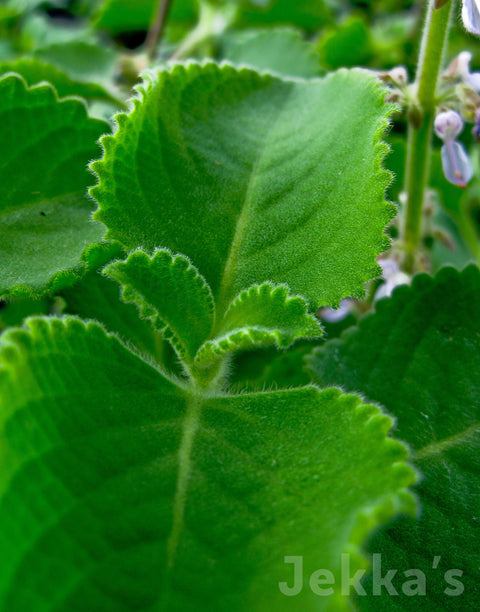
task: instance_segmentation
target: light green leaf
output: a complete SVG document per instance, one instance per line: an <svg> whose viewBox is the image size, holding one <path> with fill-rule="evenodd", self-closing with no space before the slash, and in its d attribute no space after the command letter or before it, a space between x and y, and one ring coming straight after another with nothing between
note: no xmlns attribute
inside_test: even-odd
<svg viewBox="0 0 480 612"><path fill-rule="evenodd" d="M96 83L77 81L70 78L68 74L57 68L53 65L39 59L30 57L0 62L0 75L10 72L14 72L22 76L29 86L45 81L53 85L60 97L75 95L80 96L88 100L98 99L107 101L118 106L123 104L104 87Z"/></svg>
<svg viewBox="0 0 480 612"><path fill-rule="evenodd" d="M32 12L25 12L22 16L21 27L22 25L22 37L25 43L25 48L36 52L38 50L51 45L64 44L68 46L75 42L82 41L89 43L95 43L95 34L91 29L86 21L80 20L52 20L44 11L34 11Z"/></svg>
<svg viewBox="0 0 480 612"><path fill-rule="evenodd" d="M122 298L125 302L134 303L139 306L142 318L151 319L152 323L175 348L183 361L191 363L199 347L209 336L215 321L215 307L211 291L204 279L187 258L181 255L172 255L167 249L156 250L152 258L142 251L136 251L130 254L126 261L117 261L105 268L103 272L123 285Z"/></svg>
<svg viewBox="0 0 480 612"><path fill-rule="evenodd" d="M187 255L204 275L216 298L219 317L238 293L252 285L269 281L276 284L287 283L292 291L305 297L313 311L319 305L336 305L343 296L363 296L363 283L381 272L374 259L390 244L383 231L396 209L382 198L390 176L380 165L387 148L379 140L393 106L383 104L384 91L373 78L363 71L340 71L323 80L285 81L245 69L238 71L228 65L174 65L169 72L147 72L131 113L116 115L119 126L115 136L103 138L104 159L92 165L100 183L90 191L100 204L94 217L108 226L107 236L121 242L128 250L140 247L149 252L159 245Z"/></svg>
<svg viewBox="0 0 480 612"><path fill-rule="evenodd" d="M0 140L2 144L2 155L0 161L0 182L3 187L0 209L0 295L40 294L72 283L85 266L82 256L86 245L100 240L104 232L102 225L91 220L91 202L87 199L86 190L92 179L86 168L88 161L99 156L98 138L109 129L106 123L88 118L84 104L75 99L58 100L52 86L44 85L28 88L20 76L8 75L0 80Z"/></svg>
<svg viewBox="0 0 480 612"><path fill-rule="evenodd" d="M52 42L35 49L34 52L37 57L55 65L69 74L73 78L85 82L97 82L101 83L112 82L115 75L117 56L114 50L107 45L85 40L69 40L58 42Z"/></svg>
<svg viewBox="0 0 480 612"><path fill-rule="evenodd" d="M304 299L298 296L290 296L287 287L283 285L275 286L269 283L258 286L253 286L241 293L230 305L222 321L219 323L215 338L204 343L197 353L195 360L197 364L203 364L228 353L257 346L275 345L280 348L286 348L299 338L313 338L322 336L322 329L320 324L314 316L307 313L307 305Z"/></svg>
<svg viewBox="0 0 480 612"><path fill-rule="evenodd" d="M274 72L280 75L305 78L317 76L321 73L320 58L312 43L305 41L298 31L286 28L276 28L265 30L251 30L240 32L235 35L229 34L225 42L222 57L236 64L245 64L261 72L265 71Z"/></svg>
<svg viewBox="0 0 480 612"><path fill-rule="evenodd" d="M446 267L433 279L424 275L415 277L412 288L402 287L395 291L392 298L380 301L374 314L364 319L357 328L345 333L342 340L329 343L315 352L310 364L320 385L340 385L346 390L360 392L369 400L382 403L397 420L396 436L407 441L412 448L414 461L424 476L417 489L422 508L419 521L403 518L377 535L368 547L371 553L382 553L382 576L390 569L398 570L393 584L400 596L394 598L382 590L383 597L373 596L371 581L364 585L369 596L357 598L361 610L411 610L411 598L401 588L407 579L402 572L415 568L425 573L427 594L418 598L423 610L474 610L478 604L480 593L480 556L478 545L480 538L480 320L480 271L471 265L461 273ZM449 596L445 589L455 590L445 577L445 572L455 569L463 573L455 574L465 590L460 596Z"/></svg>
<svg viewBox="0 0 480 612"><path fill-rule="evenodd" d="M78 607L91 612L126 612L132 610L262 612L303 610L346 609L348 604L339 592L340 554L347 551L352 572L365 564L359 549L368 532L397 512L412 507L411 497L404 490L415 476L405 462L406 448L386 436L392 421L373 406L363 405L358 397L312 387L286 391L231 396L194 394L130 352L113 336L108 336L99 325L72 319L41 319L29 319L26 329L11 330L3 336L0 377L0 454L0 554L9 562L0 564L0 608L11 611L68 612ZM330 568L339 585L334 600L313 594L308 584L312 570ZM290 598L280 592L279 582L292 582L292 570L283 557L302 554L306 581L300 594Z"/></svg>

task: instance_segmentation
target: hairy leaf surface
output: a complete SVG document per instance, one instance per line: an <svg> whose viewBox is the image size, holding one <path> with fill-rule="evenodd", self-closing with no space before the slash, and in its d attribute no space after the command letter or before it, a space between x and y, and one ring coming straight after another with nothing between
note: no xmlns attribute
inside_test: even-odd
<svg viewBox="0 0 480 612"><path fill-rule="evenodd" d="M151 319L154 327L170 340L181 358L187 363L191 363L199 347L209 336L215 321L215 307L211 291L203 278L187 258L181 255L172 255L167 249L156 250L152 258L142 251L132 252L125 261L117 261L105 268L103 272L123 285L122 296L123 301L138 304L142 318Z"/></svg>
<svg viewBox="0 0 480 612"><path fill-rule="evenodd" d="M0 80L0 131L2 146L0 162L0 182L3 186L0 207L0 295L37 294L72 283L76 272L82 269L82 254L87 245L101 240L105 227L91 220L91 203L86 196L86 190L92 179L86 168L89 161L99 155L98 138L109 129L106 123L88 118L84 104L75 99L58 100L53 88L47 84L29 88L20 76L8 75Z"/></svg>
<svg viewBox="0 0 480 612"><path fill-rule="evenodd" d="M172 611L306 611L324 609L332 602L313 594L308 585L310 572L328 567L338 579L341 552L349 551L352 570L364 564L359 547L370 530L400 510L411 509L411 497L403 490L415 477L405 461L406 447L385 437L392 422L375 407L362 404L359 398L330 389L322 392L313 386L294 390L233 396L200 394L143 361L97 324L71 319L37 318L3 336L0 377L0 424L3 440L0 453L0 492L1 556L9 562L0 564L0 607L13 612L35 608L35 612L85 610L92 612L123 612L134 609ZM291 568L284 561L286 555L303 555L306 576L303 591L295 598L281 594L278 581L291 583ZM338 593L333 603L335 610L345 609L346 603Z"/></svg>
<svg viewBox="0 0 480 612"><path fill-rule="evenodd" d="M242 349L250 348L257 345L265 346L274 345L280 348L286 348L299 338L313 338L322 336L322 328L315 316L308 314L306 301L298 296L290 296L287 287L283 285L275 286L268 283L257 286L253 286L239 295L229 307L223 319L217 326L215 338L206 342L199 350L196 359L197 363L208 362L216 357Z"/></svg>
<svg viewBox="0 0 480 612"><path fill-rule="evenodd" d="M384 92L373 78L360 70L340 71L323 80L289 81L225 65L175 65L167 72L147 72L131 113L116 115L119 126L115 136L103 138L105 157L91 166L99 176L99 185L90 191L100 204L94 217L108 226L107 236L120 241L127 249L141 247L150 252L159 245L187 255L206 278L216 299L220 314L240 291L260 282L287 283L292 291L306 297L312 310L321 305L336 305L344 295L363 296L363 282L380 274L374 258L390 244L383 231L396 209L382 199L390 175L380 167L387 145L378 142L392 107L383 103Z"/></svg>
<svg viewBox="0 0 480 612"><path fill-rule="evenodd" d="M288 288L283 285L275 286L270 283L252 287L238 295L229 306L225 315L216 321L214 300L209 286L186 257L172 254L167 250L159 249L150 257L143 251L133 251L125 261L116 261L104 269L104 273L118 281L122 286L122 300L138 305L142 319L150 319L154 326L173 346L182 360L189 365L195 360L195 365L202 368L215 361L224 355L255 346L275 345L280 348L286 348L298 338L315 338L321 336L322 330L320 324L315 317L307 312L307 304L301 297L289 295Z"/></svg>
<svg viewBox="0 0 480 612"><path fill-rule="evenodd" d="M407 579L402 572L415 568L425 572L427 595L418 598L419 609L466 610L476 608L480 594L480 555L478 547L480 536L480 320L480 271L472 265L460 273L447 267L433 279L424 275L415 278L412 288L402 287L395 291L392 298L380 301L374 314L364 319L358 328L346 332L341 340L328 343L316 351L310 363L320 385L340 385L348 391L362 392L366 398L383 404L397 419L396 436L407 441L414 451L414 460L424 476L417 490L422 506L420 521L402 518L374 538L369 547L372 553L382 553L383 576L388 569L396 569L398 573L393 583L400 596L392 597L382 590L383 597L359 597L360 608L367 610L412 610L413 598L402 591L402 585ZM445 571L460 570L450 577L461 581L464 591L460 593L445 578ZM369 582L365 589L371 596L373 587Z"/></svg>

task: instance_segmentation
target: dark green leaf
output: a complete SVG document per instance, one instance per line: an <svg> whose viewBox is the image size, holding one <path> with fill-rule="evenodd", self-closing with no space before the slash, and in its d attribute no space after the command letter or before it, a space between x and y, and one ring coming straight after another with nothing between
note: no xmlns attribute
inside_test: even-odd
<svg viewBox="0 0 480 612"><path fill-rule="evenodd" d="M393 584L400 596L391 597L382 589L383 597L372 596L372 578L365 587L370 597L358 597L359 608L373 611L412 610L412 600L423 610L475 610L480 596L480 553L477 545L480 538L480 349L480 271L472 265L460 273L446 267L433 279L424 275L415 277L412 288L402 287L395 291L392 298L379 301L374 314L365 318L358 328L345 333L342 340L329 343L316 351L310 363L320 385L341 385L345 390L360 392L369 400L383 404L397 419L396 436L408 442L414 453L414 460L424 476L417 490L422 506L421 520L403 518L375 536L369 547L370 552L382 554L383 576L390 568L398 571ZM426 575L426 596L417 598L409 597L401 587L407 580L403 572L415 568ZM458 590L445 579L445 573L455 568L464 574L455 574L465 590L461 596L449 596L445 589Z"/></svg>

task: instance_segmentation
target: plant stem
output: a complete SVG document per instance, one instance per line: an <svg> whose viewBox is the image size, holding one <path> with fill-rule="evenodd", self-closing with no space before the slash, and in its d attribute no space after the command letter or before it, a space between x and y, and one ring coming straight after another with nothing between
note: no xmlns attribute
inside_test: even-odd
<svg viewBox="0 0 480 612"><path fill-rule="evenodd" d="M216 7L204 2L200 3L200 10L198 22L194 29L188 34L177 49L170 58L172 60L180 60L187 59L203 45L220 36L234 21L237 11L237 7L234 3L226 5L221 11Z"/></svg>
<svg viewBox="0 0 480 612"><path fill-rule="evenodd" d="M432 134L436 102L436 88L448 37L449 22L455 2L452 0L440 9L434 9L434 0L430 0L427 13L415 83L417 94L415 103L419 112L416 122L411 120L408 127L406 177L405 188L407 195L403 232L403 240L406 252L406 258L404 264L406 271L412 273L415 260L415 253L421 238L422 206L429 176Z"/></svg>
<svg viewBox="0 0 480 612"><path fill-rule="evenodd" d="M173 0L158 0L155 12L155 15L146 37L145 46L146 53L150 61L154 59L156 48L162 37L167 20L169 11Z"/></svg>

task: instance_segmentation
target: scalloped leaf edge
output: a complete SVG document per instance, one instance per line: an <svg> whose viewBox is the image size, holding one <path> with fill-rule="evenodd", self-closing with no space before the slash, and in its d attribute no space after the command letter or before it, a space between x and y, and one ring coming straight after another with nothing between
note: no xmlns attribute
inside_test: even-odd
<svg viewBox="0 0 480 612"><path fill-rule="evenodd" d="M238 294L229 305L219 326L219 335L212 339L206 341L199 349L195 357L195 365L202 366L218 357L240 350L261 346L265 347L273 345L280 349L286 349L299 339L312 338L320 338L324 332L320 323L314 315L309 313L307 302L299 295L290 295L288 286L284 284L276 285L270 282L266 282L258 285L253 285ZM250 325L246 322L244 326L235 327L225 330L224 326L228 324L228 316L243 303L247 302L253 296L264 296L269 298L274 302L280 302L285 308L285 313L287 317L290 311L295 311L294 315L305 317L305 325L294 332L266 326Z"/></svg>
<svg viewBox="0 0 480 612"><path fill-rule="evenodd" d="M165 64L159 69L146 69L140 73L142 81L133 87L135 93L127 102L128 110L115 114L112 119L114 126L113 134L104 135L99 139L103 154L101 158L90 163L89 168L98 181L89 190L90 197L99 205L92 215L93 219L104 223L103 209L96 198L96 194L100 194L103 180L107 177L106 166L117 134L127 129L127 124L134 114L140 107L155 84L156 75L166 73L172 75L200 68L213 67L222 72L231 71L239 74L253 72L266 80L291 81L295 82L318 81L326 82L340 75L354 73L366 75L371 79L374 91L378 93L378 104L384 107L384 116L378 119L373 139L374 151L374 166L373 171L378 177L377 194L374 201L383 205L383 219L384 229L378 240L370 270L359 283L356 290L351 293L340 296L337 301L327 304L308 304L313 311L322 306L337 308L341 300L347 297L361 299L366 295L365 284L382 275L382 268L376 261L377 257L389 249L391 245L391 239L386 232L390 224L398 212L397 206L385 197L387 189L394 179L394 174L383 165L392 147L383 139L391 125L390 117L399 110L398 105L385 101L388 90L369 70L361 68L341 68L324 76L307 79L299 77L287 77L266 71L259 72L247 66L239 66L227 60L216 62L208 59L203 61L189 60ZM108 227L103 239L112 239L111 231Z"/></svg>
<svg viewBox="0 0 480 612"><path fill-rule="evenodd" d="M140 318L151 322L153 328L161 334L165 340L169 341L180 358L184 361L186 354L182 342L161 316L154 306L148 303L140 293L130 286L123 285L112 273L112 268L118 263L126 263L135 259L140 259L151 264L156 257L163 257L170 261L168 263L171 267L180 266L184 273L189 275L191 282L196 284L205 297L209 305L213 320L212 327L215 323L215 302L210 287L204 278L186 255L172 253L168 248L160 247L155 249L151 257L141 248L131 251L124 260L116 260L112 262L102 270L102 274L113 279L121 285L120 298L123 302L137 306Z"/></svg>
<svg viewBox="0 0 480 612"><path fill-rule="evenodd" d="M88 270L91 269L90 248L100 243L93 243L85 246L81 254L78 265L72 268L67 268L61 269L54 273L45 287L42 289L23 283L17 283L5 291L0 292L0 298L5 298L30 297L35 298L48 296L52 296L61 289L71 286L81 279ZM87 102L79 96L71 95L63 97L59 97L55 87L51 84L45 81L29 86L25 79L18 73L12 72L8 72L0 75L0 81L8 79L13 79L20 81L25 91L39 90L43 90L53 97L54 102L60 104L78 104L83 110L84 115L88 120L105 126L105 128L110 130L110 126L107 122L97 118L93 118L89 116ZM88 196L88 187L85 192L87 198ZM104 136L100 136L99 143ZM103 241L106 241L104 232Z"/></svg>

